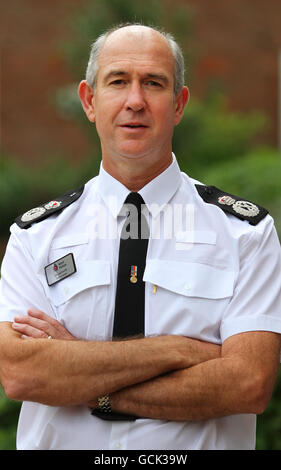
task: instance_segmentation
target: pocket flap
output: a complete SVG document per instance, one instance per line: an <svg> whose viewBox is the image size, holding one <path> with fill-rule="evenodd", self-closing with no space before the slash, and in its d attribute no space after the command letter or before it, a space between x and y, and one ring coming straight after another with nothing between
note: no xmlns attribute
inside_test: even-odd
<svg viewBox="0 0 281 470"><path fill-rule="evenodd" d="M181 231L176 234L176 242L183 243L193 243L210 244L215 245L217 236L216 232L212 231L195 231L192 230L188 231Z"/></svg>
<svg viewBox="0 0 281 470"><path fill-rule="evenodd" d="M99 260L89 260L78 263L76 272L72 275L62 280L49 288L50 296L52 301L55 306L58 306L66 302L79 293L87 289L97 286L106 285L110 284L110 265L109 261Z"/></svg>
<svg viewBox="0 0 281 470"><path fill-rule="evenodd" d="M51 245L51 249L57 249L62 248L79 245L85 244L89 242L89 235L86 233L75 233L77 234L73 234L70 236L66 236L54 238Z"/></svg>
<svg viewBox="0 0 281 470"><path fill-rule="evenodd" d="M218 269L208 265L197 263L189 263L160 260L153 260L147 260L144 276L144 280L163 288L188 297L197 297L213 299L224 298L232 296L234 287L234 272Z"/></svg>

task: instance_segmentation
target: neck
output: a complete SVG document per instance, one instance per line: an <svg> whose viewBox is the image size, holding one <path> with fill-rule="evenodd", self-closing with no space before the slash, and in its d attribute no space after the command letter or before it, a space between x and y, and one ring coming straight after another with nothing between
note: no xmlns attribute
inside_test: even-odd
<svg viewBox="0 0 281 470"><path fill-rule="evenodd" d="M129 165L127 161L122 162L120 159L117 164L109 165L106 159L103 159L103 168L113 177L119 181L131 191L133 192L137 192L160 174L172 163L172 155L170 152L169 157L157 162L154 165L152 164L145 166L142 161L138 166L135 160L130 160Z"/></svg>

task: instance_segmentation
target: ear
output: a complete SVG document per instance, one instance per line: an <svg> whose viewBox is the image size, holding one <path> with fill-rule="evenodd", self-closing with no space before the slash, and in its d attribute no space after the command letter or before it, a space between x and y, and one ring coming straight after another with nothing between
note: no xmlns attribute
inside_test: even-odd
<svg viewBox="0 0 281 470"><path fill-rule="evenodd" d="M188 102L189 98L189 89L185 86L184 86L177 96L175 102L175 107L174 124L177 125L181 120L185 107Z"/></svg>
<svg viewBox="0 0 281 470"><path fill-rule="evenodd" d="M82 106L90 122L95 122L95 118L94 97L94 92L92 88L87 84L86 80L84 80L80 82L78 89L78 95L79 95Z"/></svg>

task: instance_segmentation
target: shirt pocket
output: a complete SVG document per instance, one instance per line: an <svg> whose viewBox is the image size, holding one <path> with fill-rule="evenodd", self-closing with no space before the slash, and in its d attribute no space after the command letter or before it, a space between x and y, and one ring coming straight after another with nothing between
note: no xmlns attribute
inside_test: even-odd
<svg viewBox="0 0 281 470"><path fill-rule="evenodd" d="M179 262L153 259L147 261L144 278L147 284L146 309L146 334L176 334L193 337L207 341L220 342L219 330L223 312L233 295L235 276L234 271L220 269L210 265L192 262Z"/></svg>
<svg viewBox="0 0 281 470"><path fill-rule="evenodd" d="M103 339L105 335L105 325L108 308L108 301L109 295L108 291L110 284L110 265L109 261L103 260L76 260L77 271L72 275L49 287L50 299L56 311L57 318L76 338L93 339Z"/></svg>

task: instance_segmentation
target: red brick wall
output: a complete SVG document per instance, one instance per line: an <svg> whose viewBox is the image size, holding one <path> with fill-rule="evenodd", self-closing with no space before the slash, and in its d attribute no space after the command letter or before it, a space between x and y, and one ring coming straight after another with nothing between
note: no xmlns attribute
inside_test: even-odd
<svg viewBox="0 0 281 470"><path fill-rule="evenodd" d="M70 121L61 117L56 111L52 101L53 94L57 87L73 82L71 77L60 54L58 46L59 42L67 33L65 22L66 15L70 15L74 8L79 4L79 0L51 0L47 1L29 0L14 0L7 2L0 16L1 60L1 142L4 153L33 162L38 162L52 155L69 154L76 158L88 148L81 130Z"/></svg>
<svg viewBox="0 0 281 470"><path fill-rule="evenodd" d="M203 94L206 89L209 79L218 79L222 84L232 109L246 111L257 109L265 112L271 121L271 125L267 137L267 142L274 145L278 145L278 56L281 50L281 0L214 0L210 1L202 0L188 0L189 4L193 6L195 12L194 19L194 39L191 45L197 56L192 85L198 95Z"/></svg>

